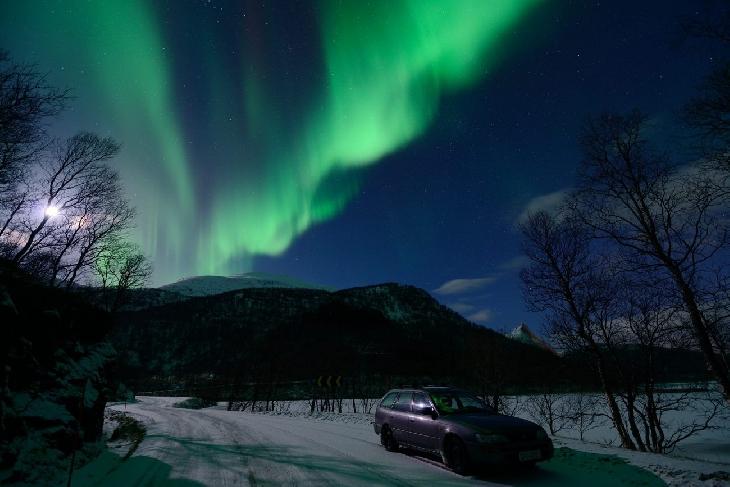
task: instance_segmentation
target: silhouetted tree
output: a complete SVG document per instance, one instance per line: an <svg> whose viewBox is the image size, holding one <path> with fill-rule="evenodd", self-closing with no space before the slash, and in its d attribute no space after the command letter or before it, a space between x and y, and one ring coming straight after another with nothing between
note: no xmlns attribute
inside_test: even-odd
<svg viewBox="0 0 730 487"><path fill-rule="evenodd" d="M525 242L525 251L532 262L522 273L525 296L533 310L547 312L551 335L568 352L587 352L596 371L605 397L608 414L624 448L664 453L673 449L677 443L710 426L719 412L719 405L710 395L698 403L690 392L665 394L656 384L662 379L663 367L661 349L686 341L687 334L682 319L684 312L673 305L672 294L667 292L662 278L644 268L636 271L633 259L626 260L622 247L595 237L591 229L565 209L558 216L541 212L530 216L522 226ZM596 416L572 415L564 407L563 400L547 389L543 395L531 397L526 406L555 433L567 421L580 426L581 434L595 422ZM665 417L668 411L692 410L691 421L681 424L668 424ZM710 407L700 412L698 405Z"/></svg>
<svg viewBox="0 0 730 487"><path fill-rule="evenodd" d="M149 276L149 267L142 255L130 255L123 241L136 213L125 197L118 173L108 164L121 148L113 139L83 132L63 140L51 139L45 131L47 122L60 113L69 97L68 91L53 88L34 67L11 62L6 52L0 50L0 255L14 264L47 281L49 285L71 287L89 274L102 254L109 260L110 242L118 242L115 246L125 270L118 268L117 285L121 288L134 287L135 281Z"/></svg>
<svg viewBox="0 0 730 487"><path fill-rule="evenodd" d="M727 319L712 311L714 306L728 306L714 301L711 297L728 284L728 222L722 213L727 210L729 190L727 178L718 175L715 169L700 164L675 167L664 156L652 150L643 135L647 120L641 113L636 112L626 115L605 115L589 120L581 137L584 156L581 166L579 187L572 204L573 213L597 238L616 244L622 253L621 266L632 271L652 272L657 280L656 286L664 286L672 295L672 301L686 313L688 326L710 369L719 382L726 399L730 401L730 377L724 344L718 341L720 335L713 331L727 326Z"/></svg>
<svg viewBox="0 0 730 487"><path fill-rule="evenodd" d="M652 286L652 276L637 272L632 278L623 274L625 284L622 288L620 325L623 329L624 338L620 347L613 348L621 365L623 390L621 395L636 443L642 451L665 453L671 452L679 442L703 430L708 429L720 410L721 400L712 397L712 392L703 398L693 391L664 391L662 387L663 349L687 343L687 335L682 322L682 312L672 305L663 286ZM667 413L679 410L690 411L694 414L681 415L689 419L682 422L673 421L671 425L666 420Z"/></svg>
<svg viewBox="0 0 730 487"><path fill-rule="evenodd" d="M50 154L39 161L37 179L34 184L35 203L29 210L22 213L15 223L11 223L14 231L9 241L14 239L17 247L10 260L19 266L33 254L41 251L51 255L49 283L71 287L85 271L93 266L105 238L123 233L132 223L134 212L124 197L118 174L105 163L118 152L119 146L115 141L88 133L82 133L55 144Z"/></svg>
<svg viewBox="0 0 730 487"><path fill-rule="evenodd" d="M94 272L98 279L99 286L102 292L102 301L107 310L114 311L119 309L125 302L131 289L143 287L149 280L152 270L151 265L138 246L122 239L117 236L112 236L103 241L94 264Z"/></svg>
<svg viewBox="0 0 730 487"><path fill-rule="evenodd" d="M523 250L531 262L521 273L524 295L529 307L534 311L546 312L552 335L565 350L586 350L591 356L610 411L610 416L624 448L637 449L623 420L610 372L609 359L601 339L605 337L612 321L617 303L612 282L601 273L605 268L591 250L591 234L583 225L564 215L552 215L542 211L529 216L521 226L523 237Z"/></svg>
<svg viewBox="0 0 730 487"><path fill-rule="evenodd" d="M545 390L541 393L529 396L525 399L524 408L527 413L532 419L541 424L545 425L550 434L554 435L563 429L567 424L567 411L564 410L566 406L565 396Z"/></svg>
<svg viewBox="0 0 730 487"><path fill-rule="evenodd" d="M46 148L48 141L45 131L47 120L58 114L64 107L69 95L68 91L55 88L47 84L45 77L34 66L14 63L6 51L0 49L0 238L7 235L15 218L26 209L32 200L28 180L29 167L36 157Z"/></svg>
<svg viewBox="0 0 730 487"><path fill-rule="evenodd" d="M25 170L25 165L43 151L47 142L45 130L47 120L56 115L63 109L69 97L68 91L59 89L49 85L46 81L46 77L32 65L19 64L12 61L6 51L0 49L0 190L4 195L20 179Z"/></svg>

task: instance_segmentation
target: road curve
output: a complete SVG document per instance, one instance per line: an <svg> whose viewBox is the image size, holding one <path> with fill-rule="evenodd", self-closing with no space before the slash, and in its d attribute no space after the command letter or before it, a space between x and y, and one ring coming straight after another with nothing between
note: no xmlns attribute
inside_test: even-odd
<svg viewBox="0 0 730 487"><path fill-rule="evenodd" d="M433 485L499 485L471 478L463 478L445 469L435 462L401 453L388 453L381 446L370 425L323 421L304 418L233 412L217 409L190 410L170 407L174 399L143 397L135 404L112 406L117 410L125 410L147 426L147 436L130 459L121 462L116 455L107 454L75 473L73 485L129 486L133 485L216 486L265 485L396 485L400 486Z"/></svg>
<svg viewBox="0 0 730 487"><path fill-rule="evenodd" d="M126 460L108 451L74 473L72 485L76 487L95 486L168 486L178 487L264 485L368 486L379 485L415 486L512 485L563 487L575 486L612 487L619 485L665 486L658 477L615 456L581 452L565 448L557 449L555 458L532 469L516 469L483 472L480 477L461 477L446 469L437 461L406 453L389 453L382 448L367 419L350 416L332 414L330 420L313 419L308 416L291 416L230 412L220 408L196 410L174 408L171 404L181 399L142 397L138 403L112 406L114 410L125 411L145 424L147 435L132 456Z"/></svg>

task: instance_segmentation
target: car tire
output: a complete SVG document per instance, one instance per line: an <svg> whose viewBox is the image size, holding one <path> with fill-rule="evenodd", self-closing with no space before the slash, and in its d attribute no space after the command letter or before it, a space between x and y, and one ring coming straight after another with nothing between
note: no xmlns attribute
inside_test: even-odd
<svg viewBox="0 0 730 487"><path fill-rule="evenodd" d="M397 442L394 437L392 432L388 426L383 426L380 435L381 443L387 451L392 452L396 452L399 447Z"/></svg>
<svg viewBox="0 0 730 487"><path fill-rule="evenodd" d="M469 471L469 461L466 449L462 441L458 437L452 436L446 439L444 446L444 455L446 466L454 472L460 475L467 475Z"/></svg>

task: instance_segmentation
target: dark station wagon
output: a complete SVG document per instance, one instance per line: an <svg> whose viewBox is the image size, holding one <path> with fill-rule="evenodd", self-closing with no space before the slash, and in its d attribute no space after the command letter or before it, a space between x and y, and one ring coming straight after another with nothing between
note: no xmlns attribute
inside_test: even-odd
<svg viewBox="0 0 730 487"><path fill-rule="evenodd" d="M533 465L538 462L550 459L553 455L553 444L543 428L532 422L515 417L499 414L475 395L455 388L432 387L393 389L384 396L376 410L374 428L386 450L395 452L400 446L440 455L445 465L462 475L477 467L501 464L520 464Z"/></svg>

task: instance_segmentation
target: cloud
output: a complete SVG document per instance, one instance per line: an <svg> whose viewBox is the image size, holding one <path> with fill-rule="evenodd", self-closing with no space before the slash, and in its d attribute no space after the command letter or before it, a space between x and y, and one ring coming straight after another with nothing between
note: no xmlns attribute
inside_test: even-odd
<svg viewBox="0 0 730 487"><path fill-rule="evenodd" d="M571 190L570 188L564 188L557 191L535 197L528 201L523 210L517 218L517 223L524 223L530 215L542 211L552 213L559 209Z"/></svg>
<svg viewBox="0 0 730 487"><path fill-rule="evenodd" d="M489 308L484 308L473 313L466 317L467 320L475 322L484 323L489 322L493 317L493 313Z"/></svg>
<svg viewBox="0 0 730 487"><path fill-rule="evenodd" d="M494 283L497 279L497 277L491 276L489 277L466 279L454 279L446 282L432 292L443 295L449 295L462 294L477 290Z"/></svg>

